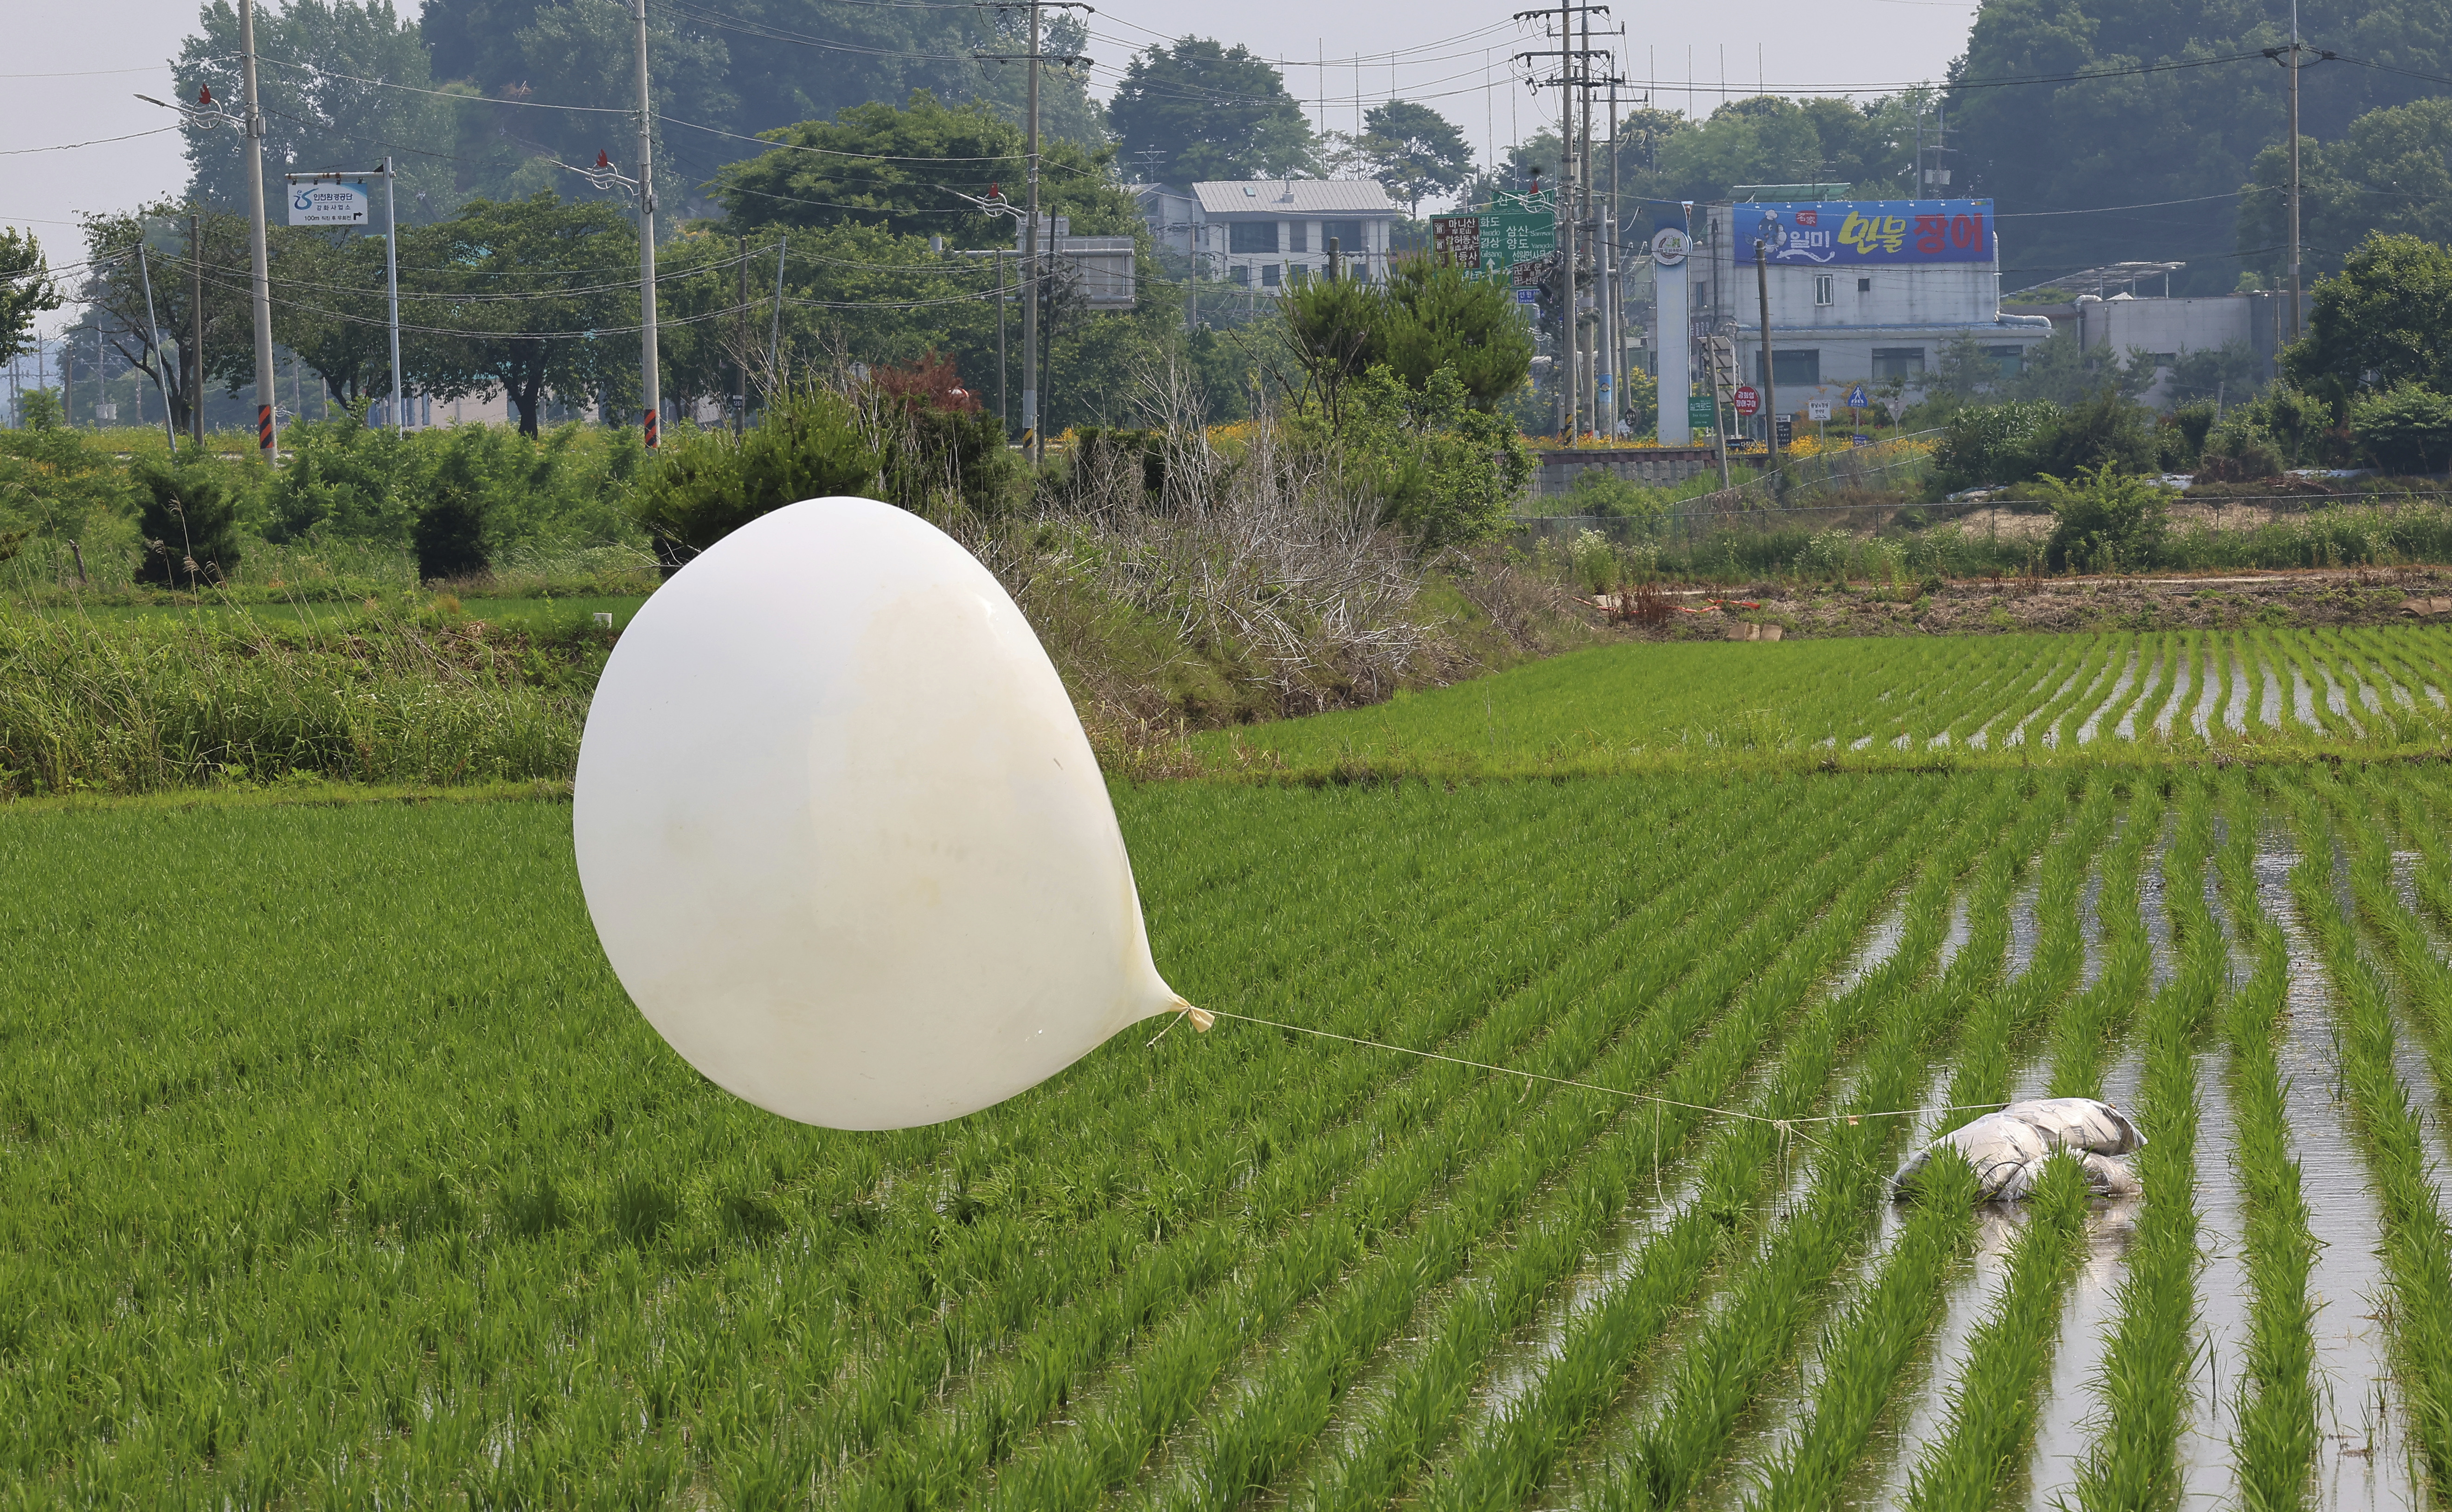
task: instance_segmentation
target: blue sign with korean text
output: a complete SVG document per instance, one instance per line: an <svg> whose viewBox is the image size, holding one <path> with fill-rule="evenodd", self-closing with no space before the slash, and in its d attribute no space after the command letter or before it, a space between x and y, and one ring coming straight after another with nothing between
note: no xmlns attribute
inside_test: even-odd
<svg viewBox="0 0 2452 1512"><path fill-rule="evenodd" d="M1815 265L1887 264L1982 263L1993 259L1993 205L1987 200L1783 203L1740 203L1733 206L1733 262L1741 265L1753 261L1755 243L1763 242L1770 264Z"/></svg>

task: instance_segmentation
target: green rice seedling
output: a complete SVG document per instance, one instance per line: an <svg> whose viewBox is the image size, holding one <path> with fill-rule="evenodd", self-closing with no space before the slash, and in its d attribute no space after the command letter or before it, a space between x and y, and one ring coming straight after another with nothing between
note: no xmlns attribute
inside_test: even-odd
<svg viewBox="0 0 2452 1512"><path fill-rule="evenodd" d="M2195 1187L2198 1121L2195 1046L2198 1028L2212 1012L2226 965L2225 945L2202 901L2205 860L2212 842L2211 799L2200 790L2187 798L2164 869L2182 958L2171 982L2148 1003L2144 1021L2145 1059L2139 1112L2151 1140L2135 1160L2146 1200L2127 1251L2119 1295L2119 1319L2096 1386L2104 1423L2076 1478L2080 1504L2091 1508L2146 1508L2175 1505L2179 1496L2178 1443L2188 1407L2190 1377L2198 1358L2195 1280L2199 1263Z"/></svg>
<svg viewBox="0 0 2452 1512"><path fill-rule="evenodd" d="M1182 1327L1157 1338L1130 1363L1131 1391L1104 1399L1090 1411L1078 1412L1077 1431L1048 1440L1037 1452L1017 1458L998 1478L997 1500L1005 1504L1071 1503L1096 1487L1119 1483L1171 1427L1182 1421L1207 1393L1217 1373L1256 1332L1265 1335L1295 1303L1328 1282L1345 1258L1340 1254L1321 1256L1296 1272L1288 1270L1280 1254L1274 1251L1252 1280L1250 1294L1230 1296L1184 1320ZM1887 889L1887 873L1859 879L1800 947L1809 968L1819 972ZM1719 1003L1764 954L1760 943L1730 953L1735 970L1716 979L1687 984L1693 1005L1678 1038L1694 1032L1706 1006ZM1498 1192L1519 1194L1537 1182L1524 1168L1565 1159L1576 1146L1568 1141L1544 1150L1522 1149L1498 1168ZM1801 915L1777 909L1748 931L1764 941L1794 937L1821 890L1809 887ZM1485 1090L1493 1098L1521 1101L1517 1088L1493 1084ZM1510 1208L1504 1205L1489 1211L1486 1222L1497 1222ZM1770 1025L1754 1014L1757 1035Z"/></svg>
<svg viewBox="0 0 2452 1512"><path fill-rule="evenodd" d="M1944 1439L1927 1448L1916 1465L1906 1504L1917 1512L1982 1512L1993 1505L2005 1474L2013 1471L2033 1432L2041 1383L2057 1331L2063 1285L2085 1252L2084 1227L2088 1206L2086 1180L2074 1161L2053 1160L2026 1204L2027 1221L2013 1248L2000 1303L1972 1335Z"/></svg>
<svg viewBox="0 0 2452 1512"><path fill-rule="evenodd" d="M289 1321L296 1297L350 1294L365 1256L399 1253L409 1273L354 1332L386 1366L385 1415L405 1402L425 1439L495 1420L505 1359L552 1364L577 1340L602 1364L570 1411L608 1411L628 1463L700 1421L708 1375L656 1342L696 1325L701 1294L761 1301L774 1327L712 1327L765 1364L747 1372L787 1400L809 1393L860 1333L936 1312L938 1292L901 1281L900 1244L938 1250L949 1297L1112 1203L1154 1216L1143 1185L1204 1152L1158 1139L1147 1173L1078 1167L1038 1186L1041 1220L1004 1249L965 1250L1006 1208L993 1196L965 1222L949 1222L933 1167L982 1136L1110 1130L1109 1110L1150 1107L1126 1128L1199 1129L1212 1091L1226 1127L1308 1095L1293 1067L1338 1069L1313 1050L1237 1057L1255 1078L1153 1076L1144 1057L1108 1054L976 1128L856 1140L779 1127L671 1072L670 1062L603 978L568 877L564 810L498 804L475 810L318 810L49 817L8 830L20 852L0 875L51 880L7 904L26 931L11 936L44 994L10 1012L31 1036L8 1066L7 1105L37 1158L18 1174L49 1183L104 1149L153 1174L144 1187L84 1183L74 1203L42 1208L45 1234L147 1232L146 1253L177 1259L171 1297L210 1277L205 1306L118 1322L108 1380L154 1381L172 1402L188 1328L249 1389L218 1408L267 1463L306 1445L351 1442L355 1397L320 1428L283 1410L287 1383L314 1376L320 1332ZM1346 854L1388 862L1387 795L1183 793L1151 800L1228 806L1264 852L1298 833L1325 863L1324 830L1293 815L1363 803L1372 841ZM111 1261L44 1274L22 1297L68 1281L71 1306L34 1318L39 1341L76 1338L88 1296L98 1326L129 1270ZM714 1256L702 1280L565 1286L605 1243L623 1275L636 1256ZM93 1058L91 1035L35 1031L55 1022L101 1024L104 1006L180 1054ZM122 1473L154 1484L143 1436L76 1458L98 1489ZM82 1410L79 1391L44 1390L17 1445L50 1465L53 1413ZM300 1200L333 1242L299 1253L291 1229L231 1217L270 1202L274 1213ZM378 1485L415 1487L424 1450L407 1445L351 1461ZM449 1360L481 1364L483 1380L446 1389L415 1340L430 1325ZM452 1323L478 1265L487 1279L486 1329L467 1337ZM89 936L34 928L54 908L136 924ZM469 932L455 874L476 860L479 909L520 925ZM164 930L198 899L227 899L235 925ZM1160 924L1161 946L1212 1002L1228 997ZM224 1271L238 1234L249 1252L287 1257L279 1272ZM521 1437L517 1456L600 1458L548 1435ZM1556 815L1557 796L1502 789L1503 811ZM1423 795L1410 804L1453 836L1457 800ZM98 843L143 865L62 870ZM1350 910L1317 939L1374 948ZM1406 1029L1369 1006L1336 1022L1369 1033ZM222 1320L231 1306L257 1320L234 1351ZM249 1365L251 1348L278 1348L293 1362L285 1373ZM413 1034L395 1030L392 1004L427 1005ZM1630 804L1594 790L1592 809L1623 825ZM1227 1138L1214 1157L1230 1169L1254 1152ZM23 1254L74 1253L48 1237ZM341 1054L301 1056L299 1045L346 1047ZM323 948L338 937L367 942L340 955ZM468 1095L494 1100L464 1124ZM1235 938L1274 948L1276 930ZM1161 880L1152 918L1173 908ZM459 1404L429 1420L415 1404ZM176 934L176 953L145 943Z"/></svg>
<svg viewBox="0 0 2452 1512"><path fill-rule="evenodd" d="M2393 1293L2392 1338L2413 1439L2437 1484L2452 1479L2452 1232L2426 1169L2427 1154L2419 1120L2394 1063L2396 1030L2386 984L2360 947L2354 925L2334 899L2331 834L2312 796L2290 794L2304 858L2290 876L2293 899L2319 948L2338 1003L2343 1078L2383 1216L2383 1252Z"/></svg>
<svg viewBox="0 0 2452 1512"><path fill-rule="evenodd" d="M1051 1352L1045 1345L1033 1344L1016 1370L967 1394L934 1420L939 1430L923 1435L852 1483L837 1484L829 1494L841 1505L862 1504L916 1479L945 1488L999 1456L997 1437L980 1439L981 1424L1003 1424L998 1434L1006 1439L1056 1404L1068 1373L1058 1362L1078 1357L1073 1373L1088 1366L1092 1357ZM1518 1059L1556 1076L1591 1074L1579 1061L1554 1058L1561 1047L1585 1047L1572 1053L1588 1055L1615 1016L1617 1003L1643 1000L1683 972L1704 942L1725 937L1707 928L1678 938L1682 949L1653 955L1631 972L1613 960L1596 961L1597 979L1570 960L1552 972L1516 1010L1523 1022L1552 1024L1542 1053L1548 1062ZM1666 895L1663 911L1654 918L1638 913L1612 933L1621 946L1648 942L1681 918L1710 885L1710 873L1698 869ZM1460 1086L1461 1071L1440 1068L1435 1074ZM1730 855L1742 864L1748 859L1741 845ZM1520 1131L1513 1137L1530 1142L1533 1134ZM1791 846L1800 860L1809 852Z"/></svg>
<svg viewBox="0 0 2452 1512"><path fill-rule="evenodd" d="M1458 1293L1423 1329L1427 1345L1394 1373L1336 1449L1315 1472L1295 1504L1308 1507L1362 1507L1387 1504L1400 1494L1460 1411L1479 1360L1505 1331L1523 1323L1550 1286L1584 1260L1590 1246L1612 1222L1630 1185L1642 1181L1642 1149L1620 1140L1592 1163L1591 1171L1617 1165L1616 1185L1603 1192L1581 1179L1555 1203L1552 1216L1529 1222L1516 1230L1511 1247L1474 1270L1475 1286ZM1893 962L1917 960L1934 942L1911 926ZM2027 823L2049 829L2049 811L2037 811ZM1961 959L1981 960L1984 949L1976 944ZM1929 929L1930 911L1917 911L1917 925ZM1627 1129L1640 1139L1646 1129Z"/></svg>
<svg viewBox="0 0 2452 1512"><path fill-rule="evenodd" d="M1435 1467L1425 1489L1429 1504L1442 1508L1501 1505L1529 1494L1619 1394L1626 1363L1691 1295L1726 1241L1721 1215L1747 1210L1760 1200L1777 1164L1774 1124L1747 1121L1725 1129L1704 1160L1697 1196L1632 1257L1627 1279L1575 1316L1523 1394L1455 1457ZM1842 1049L1868 1022L1857 1015L1911 986L1917 966L1904 963L1881 981L1882 992L1855 992L1821 1005L1790 1036L1790 1047L1755 1109L1763 1120L1802 1116L1839 1066ZM1917 913L1934 943L1947 907L1947 886ZM1802 1263L1809 1269L1821 1251L1808 1246ZM1936 868L1936 875L1954 875L1954 868Z"/></svg>
<svg viewBox="0 0 2452 1512"><path fill-rule="evenodd" d="M1827 1126L1812 1190L1800 1209L1779 1227L1757 1261L1671 1369L1661 1410L1641 1428L1631 1447L1604 1470L1588 1504L1600 1508L1677 1506L1687 1503L1698 1490L1767 1373L1791 1353L1839 1267L1861 1244L1887 1191L1887 1173L1909 1127L1897 1119L1841 1121ZM1879 1013L1866 1058L1868 1072L1849 1102L1859 1113L1911 1106L1928 1080L1928 1056L1941 1035L1960 1022L1971 989L1964 979L1945 979L1904 995ZM1959 1223L1971 1231L1966 1189L1957 1189Z"/></svg>
<svg viewBox="0 0 2452 1512"><path fill-rule="evenodd" d="M2239 934L2252 946L2254 965L2249 978L2233 993L2223 1028L2231 1052L2230 1084L2235 1146L2232 1157L2247 1202L2244 1242L2251 1295L2233 1443L2242 1503L2262 1512L2283 1512L2302 1506L2317 1447L2313 1305L2307 1286L2316 1252L2298 1162L2292 1153L2278 1051L2281 1015L2286 1011L2287 948L2282 931L2259 905L2254 874L2256 807L2241 786L2231 783L2224 795L2231 837L2220 855L2221 893Z"/></svg>
<svg viewBox="0 0 2452 1512"><path fill-rule="evenodd" d="M1942 1314L1945 1274L1963 1258L1977 1234L1971 1173L1958 1161L1941 1159L1915 1190L1913 1209L1877 1274L1830 1328L1819 1350L1820 1374L1804 1425L1791 1443L1763 1470L1746 1503L1749 1512L1783 1512L1837 1505L1849 1473L1888 1404L1889 1389L1910 1365ZM1982 999L1996 997L2007 947L2008 910L2019 866L2048 835L2056 812L2037 804L2006 843L1993 852L1975 889L1969 940L1950 973Z"/></svg>

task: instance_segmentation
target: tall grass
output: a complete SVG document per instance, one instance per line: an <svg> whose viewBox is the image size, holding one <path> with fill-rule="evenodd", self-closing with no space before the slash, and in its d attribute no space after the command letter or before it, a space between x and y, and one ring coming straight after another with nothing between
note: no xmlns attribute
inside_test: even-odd
<svg viewBox="0 0 2452 1512"><path fill-rule="evenodd" d="M129 793L233 781L275 781L305 777L439 785L566 776L574 767L584 693L539 687L529 675L528 646L487 639L482 628L443 622L355 618L329 631L294 630L250 617L199 614L104 626L80 617L0 616L0 794Z"/></svg>

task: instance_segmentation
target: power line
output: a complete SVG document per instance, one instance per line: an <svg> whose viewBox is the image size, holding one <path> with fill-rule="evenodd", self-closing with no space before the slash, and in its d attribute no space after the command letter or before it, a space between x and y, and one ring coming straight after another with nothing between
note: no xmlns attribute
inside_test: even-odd
<svg viewBox="0 0 2452 1512"><path fill-rule="evenodd" d="M24 155L33 153L74 149L98 145L104 145L147 137L179 129L177 124L133 133L75 143L37 147L11 149L0 149L0 155Z"/></svg>

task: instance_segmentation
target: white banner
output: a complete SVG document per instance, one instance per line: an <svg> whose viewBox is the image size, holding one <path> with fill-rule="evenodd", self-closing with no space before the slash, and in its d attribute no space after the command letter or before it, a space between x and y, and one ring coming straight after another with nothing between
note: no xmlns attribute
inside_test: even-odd
<svg viewBox="0 0 2452 1512"><path fill-rule="evenodd" d="M306 180L288 182L289 226L364 226L368 224L369 195L364 183Z"/></svg>

